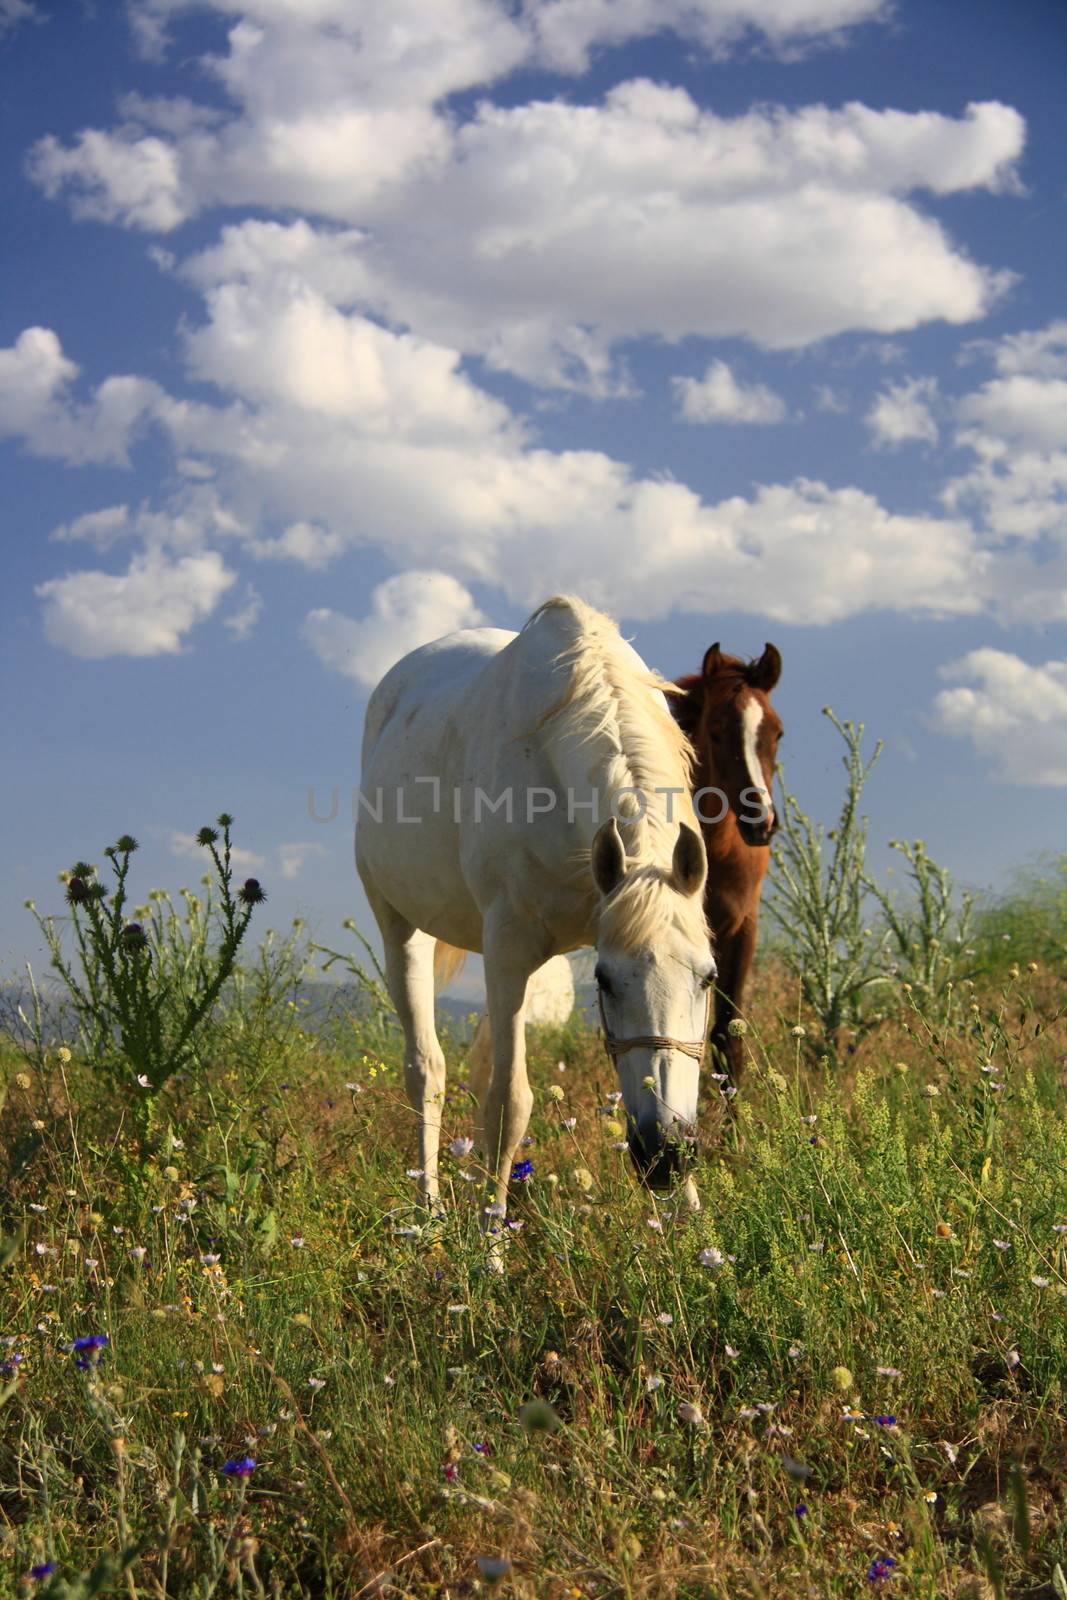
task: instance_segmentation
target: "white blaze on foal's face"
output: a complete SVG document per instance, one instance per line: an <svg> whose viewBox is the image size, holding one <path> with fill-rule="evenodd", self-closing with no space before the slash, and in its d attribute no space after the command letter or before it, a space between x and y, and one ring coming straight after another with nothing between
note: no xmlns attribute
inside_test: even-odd
<svg viewBox="0 0 1067 1600"><path fill-rule="evenodd" d="M759 752L760 733L765 717L764 707L756 695L750 693L741 711L742 748L747 787L742 796L748 811L755 821L755 813L762 808L767 828L773 824L773 804L771 792L768 786Z"/></svg>
<svg viewBox="0 0 1067 1600"><path fill-rule="evenodd" d="M596 978L606 1038L614 1057L627 1118L630 1152L650 1183L666 1182L677 1164L677 1141L696 1126L700 1057L677 1047L680 1043L701 1051L708 1018L708 994L716 974L701 908L707 861L699 835L682 824L670 873L646 865L627 870L619 829L611 821L599 831L593 853L594 876L603 896L597 948Z"/></svg>

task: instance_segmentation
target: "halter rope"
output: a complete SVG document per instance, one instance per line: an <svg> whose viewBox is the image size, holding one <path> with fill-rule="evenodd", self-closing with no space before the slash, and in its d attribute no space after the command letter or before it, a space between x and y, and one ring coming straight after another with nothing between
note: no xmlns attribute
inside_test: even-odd
<svg viewBox="0 0 1067 1600"><path fill-rule="evenodd" d="M604 1006L603 992L598 988L598 1005L605 1051L613 1061L635 1048L647 1048L655 1050L670 1049L676 1050L702 1063L706 1049L706 1043L710 1014L712 991L708 989L705 1005L705 1020L703 1036L700 1041L682 1041L669 1036L649 1035L618 1039L612 1034L607 1022Z"/></svg>

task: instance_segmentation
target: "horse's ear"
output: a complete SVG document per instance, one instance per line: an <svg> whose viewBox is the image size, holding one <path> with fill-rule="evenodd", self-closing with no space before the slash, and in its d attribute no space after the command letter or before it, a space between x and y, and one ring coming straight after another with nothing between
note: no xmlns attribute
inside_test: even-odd
<svg viewBox="0 0 1067 1600"><path fill-rule="evenodd" d="M713 678L721 669L724 659L719 642L715 642L707 651L704 657L702 667L702 678L707 679Z"/></svg>
<svg viewBox="0 0 1067 1600"><path fill-rule="evenodd" d="M772 643L767 642L762 656L750 666L747 676L752 686L766 693L770 692L779 681L782 665L780 653Z"/></svg>
<svg viewBox="0 0 1067 1600"><path fill-rule="evenodd" d="M707 872L707 863L704 845L700 835L683 822L680 829L673 854L671 879L672 885L678 892L686 896L693 896L703 889Z"/></svg>
<svg viewBox="0 0 1067 1600"><path fill-rule="evenodd" d="M610 895L622 880L625 873L626 859L625 850L616 820L613 816L599 828L594 838L591 851L591 865L594 881L603 896Z"/></svg>

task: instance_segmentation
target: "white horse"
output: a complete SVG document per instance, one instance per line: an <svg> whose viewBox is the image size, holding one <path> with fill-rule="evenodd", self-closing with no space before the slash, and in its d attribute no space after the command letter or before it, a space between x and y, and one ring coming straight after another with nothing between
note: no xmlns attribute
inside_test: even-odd
<svg viewBox="0 0 1067 1600"><path fill-rule="evenodd" d="M716 975L702 905L707 862L689 793L690 746L669 712L663 691L671 687L648 669L611 620L576 598L560 597L543 604L518 634L488 628L455 633L413 652L391 669L372 694L365 719L356 864L383 938L387 980L405 1035L405 1085L420 1126L421 1189L431 1208L439 1203L438 1156L446 1068L434 1025L434 941L441 968L457 950L483 951L493 1050L472 1086L478 1101L495 1211L505 1206L510 1170L533 1108L525 1061L524 1012L530 976L553 956L593 944L606 1045L616 1061L634 1158L649 1182L666 1182L676 1163L676 1137L694 1124L709 994Z"/></svg>

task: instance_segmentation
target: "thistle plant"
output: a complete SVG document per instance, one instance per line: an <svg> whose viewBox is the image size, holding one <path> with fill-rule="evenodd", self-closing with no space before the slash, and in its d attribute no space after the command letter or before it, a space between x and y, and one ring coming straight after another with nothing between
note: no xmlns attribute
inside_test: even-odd
<svg viewBox="0 0 1067 1600"><path fill-rule="evenodd" d="M313 952L326 957L321 970L325 973L339 963L355 984L360 1002L359 1031L378 1054L387 1051L391 1039L395 1038L396 1012L388 992L384 970L371 944L352 919L348 917L342 925L358 942L367 960L367 967L351 952L339 952L330 947L314 943L310 947Z"/></svg>
<svg viewBox="0 0 1067 1600"><path fill-rule="evenodd" d="M902 905L872 879L864 875L865 887L880 908L897 977L911 988L916 1003L935 1020L947 1024L956 1013L957 984L962 974L961 956L971 931L973 896L966 893L957 898L951 875L930 858L922 841L893 841L889 845L903 856L908 866L909 896Z"/></svg>
<svg viewBox="0 0 1067 1600"><path fill-rule="evenodd" d="M215 827L201 827L196 839L213 864L206 898L188 897L185 929L176 916L165 914L158 894L153 904L130 915L129 866L139 843L127 834L105 849L113 883L105 883L91 864L79 860L65 877L73 953L65 951L64 925L54 915L43 915L30 905L48 947L52 968L60 980L84 1055L118 1088L133 1092L133 1117L142 1136L150 1130L156 1098L174 1075L194 1061L198 1035L234 969L235 960L255 907L267 898L259 882L252 877L237 886L232 864L231 815L222 813Z"/></svg>
<svg viewBox="0 0 1067 1600"><path fill-rule="evenodd" d="M872 891L865 870L869 820L859 812L863 789L884 747L880 740L867 760L862 751L864 724L840 720L829 706L822 711L844 741L845 790L836 827L828 830L808 817L779 774L782 796L781 826L772 857L770 872L773 891L766 910L786 935L781 957L798 982L802 998L818 1020L821 1032L810 1039L814 1055L836 1056L841 1031L847 1027L859 1039L883 1019L864 1002L872 986L886 982L883 954L884 939L867 917Z"/></svg>

